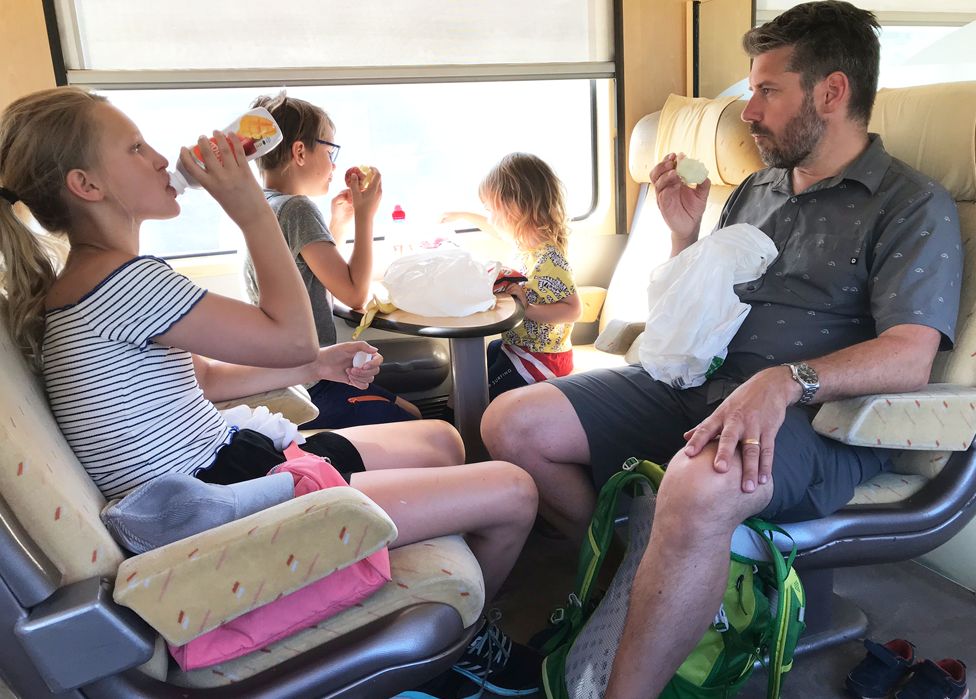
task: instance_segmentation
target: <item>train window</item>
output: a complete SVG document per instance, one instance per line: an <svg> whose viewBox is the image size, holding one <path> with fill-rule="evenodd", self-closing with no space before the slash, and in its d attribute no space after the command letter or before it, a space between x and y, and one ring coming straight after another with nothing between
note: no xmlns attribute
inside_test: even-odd
<svg viewBox="0 0 976 699"><path fill-rule="evenodd" d="M595 196L593 94L589 80L563 80L392 85L305 87L288 88L288 94L323 106L337 124L336 140L342 147L330 196L342 190L345 168L361 163L377 165L383 175L384 198L373 230L382 237L394 205L401 205L412 222L435 227L439 212L450 209L481 210L476 190L481 179L502 155L515 150L532 151L549 162L566 184L569 213L578 218L590 212ZM260 93L276 93L281 87L250 88L163 90L115 90L103 92L138 124L149 143L173 162L181 145L194 142L198 135L229 122ZM181 198L183 213L175 220L147 222L143 227L142 248L152 254L168 256L235 250L242 242L239 232L209 196L199 190L188 190ZM330 209L327 198L318 202L325 212Z"/></svg>
<svg viewBox="0 0 976 699"><path fill-rule="evenodd" d="M408 3L368 0L352 4L329 0L296 0L275 6L256 0L214 0L203 19L195 0L172 0L159 7L113 0L55 0L66 82L98 89L135 120L150 143L171 160L200 134L224 125L245 109L258 94L273 94L286 85L289 94L325 107L337 125L336 141L343 145L331 194L339 193L345 168L361 163L374 164L384 173L384 196L375 231L381 237L397 203L415 223L434 225L441 210L478 207L477 184L493 163L512 150L532 151L549 162L567 185L569 214L579 219L592 210L597 195L595 113L606 106L607 84L614 77L611 0L497 0L491 3L412 0ZM142 249L157 255L174 256L237 250L242 242L239 233L205 193L190 190L181 198L184 214L174 221L146 223Z"/></svg>
<svg viewBox="0 0 976 699"><path fill-rule="evenodd" d="M881 69L879 81L880 87L900 87L923 84L976 79L976 61L973 57L972 47L976 41L976 11L971 0L930 0L922 7L913 0L853 0L857 6L874 12L881 25ZM755 0L756 23L766 22L792 6L799 4L800 0Z"/></svg>
<svg viewBox="0 0 976 699"><path fill-rule="evenodd" d="M972 47L976 41L976 21L961 26L949 25L917 25L883 24L880 37L882 52L882 63L879 83L881 87L903 87L913 85L976 79L976 62L973 58Z"/></svg>

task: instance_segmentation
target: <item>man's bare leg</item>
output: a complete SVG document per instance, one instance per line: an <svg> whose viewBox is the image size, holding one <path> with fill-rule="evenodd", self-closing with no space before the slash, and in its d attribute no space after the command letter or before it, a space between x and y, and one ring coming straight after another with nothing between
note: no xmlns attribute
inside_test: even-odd
<svg viewBox="0 0 976 699"><path fill-rule="evenodd" d="M747 517L762 510L772 497L771 482L748 494L741 492L741 472L738 452L727 473L719 474L713 467L716 446L712 444L692 459L681 452L672 459L658 496L651 538L634 580L626 624L615 660L605 699L655 699L701 638L719 607L727 581L731 535L736 526Z"/></svg>
<svg viewBox="0 0 976 699"><path fill-rule="evenodd" d="M493 458L517 464L531 474L536 483L539 494L539 510L543 517L576 544L582 542L595 505L595 491L586 466L590 459L588 443L581 424L569 401L560 390L547 383L540 383L504 393L489 404L481 424L483 440Z"/></svg>

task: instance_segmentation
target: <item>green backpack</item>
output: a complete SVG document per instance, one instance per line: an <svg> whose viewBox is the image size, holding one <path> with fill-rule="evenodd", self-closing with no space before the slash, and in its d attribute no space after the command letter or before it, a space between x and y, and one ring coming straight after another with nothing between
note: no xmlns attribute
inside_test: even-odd
<svg viewBox="0 0 976 699"><path fill-rule="evenodd" d="M553 613L554 633L543 646L543 689L547 699L596 699L603 697L622 630L634 574L649 539L655 495L665 471L656 464L631 458L603 487L581 552L574 591L569 597L569 604ZM793 566L796 546L786 558L772 542L774 531L789 538L781 528L752 517L743 524L761 543L749 557L732 552L728 582L719 612L707 632L662 692L659 699L724 699L735 696L751 674L757 660L765 662L769 672L767 699L779 699L782 675L790 669L797 640L804 628L805 593ZM598 604L593 597L593 586L613 536L618 497L623 492L633 493L627 551L606 593Z"/></svg>

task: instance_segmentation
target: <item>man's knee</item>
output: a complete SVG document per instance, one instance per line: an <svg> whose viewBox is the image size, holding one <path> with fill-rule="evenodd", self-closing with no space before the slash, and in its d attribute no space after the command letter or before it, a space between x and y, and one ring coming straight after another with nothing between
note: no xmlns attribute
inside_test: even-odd
<svg viewBox="0 0 976 699"><path fill-rule="evenodd" d="M481 421L481 431L483 440L492 457L514 462L522 466L540 456L547 458L546 449L551 442L553 433L563 431L559 424L563 420L568 401L558 389L545 383L539 383L509 391L501 395L490 403Z"/></svg>
<svg viewBox="0 0 976 699"><path fill-rule="evenodd" d="M771 485L764 486L754 493L746 494L741 491L741 470L735 462L727 472L720 473L714 469L715 447L714 443L692 458L680 451L670 461L660 489L655 523L660 516L662 526L669 520L676 527L697 536L710 532L721 533L729 532L744 519L763 507L771 491Z"/></svg>
<svg viewBox="0 0 976 699"><path fill-rule="evenodd" d="M530 446L534 433L531 427L532 421L530 404L538 402L532 395L535 385L502 393L490 403L481 421L481 434L486 447L491 455L495 458L512 461L515 453Z"/></svg>

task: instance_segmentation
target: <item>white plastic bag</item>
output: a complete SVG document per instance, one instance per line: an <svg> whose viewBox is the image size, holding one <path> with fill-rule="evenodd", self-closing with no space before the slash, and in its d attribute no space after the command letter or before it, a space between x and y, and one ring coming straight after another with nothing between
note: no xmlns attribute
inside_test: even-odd
<svg viewBox="0 0 976 699"><path fill-rule="evenodd" d="M474 259L469 252L459 249L440 248L399 258L390 265L382 281L390 293L390 301L402 310L424 316L441 317L460 317L487 310L495 306L495 297L492 292L498 266L495 262L486 263Z"/></svg>
<svg viewBox="0 0 976 699"><path fill-rule="evenodd" d="M733 285L760 278L778 254L773 242L764 232L749 224L737 224L715 231L653 270L648 290L649 314L639 351L641 364L652 377L678 388L701 386L708 374L725 360L728 345L749 312L751 306L740 302L733 289Z"/></svg>
<svg viewBox="0 0 976 699"><path fill-rule="evenodd" d="M232 408L220 411L223 417L229 426L239 429L249 429L258 432L272 440L276 449L283 452L293 441L300 445L305 443L305 437L298 431L298 427L279 412L273 413L265 406L260 406L253 408L246 405L239 405Z"/></svg>

